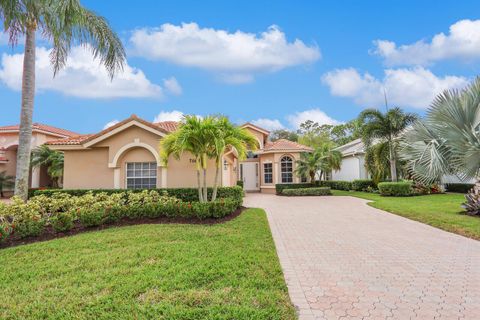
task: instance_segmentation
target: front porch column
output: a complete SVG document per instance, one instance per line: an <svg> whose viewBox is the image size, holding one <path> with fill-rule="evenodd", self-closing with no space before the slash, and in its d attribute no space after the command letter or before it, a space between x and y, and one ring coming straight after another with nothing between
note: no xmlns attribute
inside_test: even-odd
<svg viewBox="0 0 480 320"><path fill-rule="evenodd" d="M114 189L120 189L120 168L114 168Z"/></svg>
<svg viewBox="0 0 480 320"><path fill-rule="evenodd" d="M32 169L31 186L33 188L39 188L40 186L40 167L33 167Z"/></svg>
<svg viewBox="0 0 480 320"><path fill-rule="evenodd" d="M161 168L161 188L167 188L167 167L163 167L158 167Z"/></svg>
<svg viewBox="0 0 480 320"><path fill-rule="evenodd" d="M274 172L273 175L275 178L274 184L278 184L281 183L281 174L278 162L275 162L273 168L274 168Z"/></svg>

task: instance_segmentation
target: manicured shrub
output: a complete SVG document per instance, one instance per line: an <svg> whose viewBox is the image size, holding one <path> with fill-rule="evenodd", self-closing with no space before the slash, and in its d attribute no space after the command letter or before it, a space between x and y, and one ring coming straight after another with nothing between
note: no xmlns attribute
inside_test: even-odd
<svg viewBox="0 0 480 320"><path fill-rule="evenodd" d="M450 183L446 184L446 191L448 192L461 193L465 194L467 193L473 188L474 184L466 183Z"/></svg>
<svg viewBox="0 0 480 320"><path fill-rule="evenodd" d="M120 193L138 193L143 191L146 189L45 189L41 190L34 190L31 194L35 197L42 195L49 197L60 193L67 194L71 196L82 196L89 193L95 195L100 193L108 195ZM147 191L155 191L161 195L165 195L172 196L182 201L189 202L193 202L198 201L198 189L194 188L160 188L158 189L147 189ZM244 195L243 188L239 186L234 186L232 187L219 187L218 189L217 198L228 198L232 197L239 198L243 198ZM213 188L208 188L208 195L210 199L213 192Z"/></svg>
<svg viewBox="0 0 480 320"><path fill-rule="evenodd" d="M236 185L242 188L244 187L244 182L242 180L238 180L236 183Z"/></svg>
<svg viewBox="0 0 480 320"><path fill-rule="evenodd" d="M376 189L376 185L373 180L369 179L356 179L358 180L353 180L351 186L352 190L357 191L367 191L372 189Z"/></svg>
<svg viewBox="0 0 480 320"><path fill-rule="evenodd" d="M282 193L282 195L289 196L318 196L331 195L331 189L328 187L317 187L315 188L308 188L288 189L284 189Z"/></svg>
<svg viewBox="0 0 480 320"><path fill-rule="evenodd" d="M333 190L343 190L347 191L352 190L352 182L348 181L324 180L326 181L320 181L320 186L325 187L329 187Z"/></svg>
<svg viewBox="0 0 480 320"><path fill-rule="evenodd" d="M71 230L74 226L74 214L71 212L60 212L55 214L50 217L49 221L53 229L57 232L65 232Z"/></svg>
<svg viewBox="0 0 480 320"><path fill-rule="evenodd" d="M307 183L292 183L290 184L276 184L275 186L276 190L276 194L282 194L283 190L288 189L308 188L318 187L318 185L317 184Z"/></svg>
<svg viewBox="0 0 480 320"><path fill-rule="evenodd" d="M102 224L104 220L104 209L99 208L95 206L96 207L79 209L77 213L80 223L85 227L91 227L98 226Z"/></svg>
<svg viewBox="0 0 480 320"><path fill-rule="evenodd" d="M1 222L3 223L0 223L0 243L5 242L9 237L14 230L10 224L5 222Z"/></svg>
<svg viewBox="0 0 480 320"><path fill-rule="evenodd" d="M409 196L413 195L413 193L412 182L408 181L403 181L401 182L382 182L378 184L378 188L381 195L384 196Z"/></svg>
<svg viewBox="0 0 480 320"><path fill-rule="evenodd" d="M44 230L46 222L43 216L42 216L45 212L39 204L35 202L29 202L25 203L22 199L14 196L11 204L6 206L2 213L4 217L3 219L10 222L15 226L14 228L15 234L22 238L40 235Z"/></svg>

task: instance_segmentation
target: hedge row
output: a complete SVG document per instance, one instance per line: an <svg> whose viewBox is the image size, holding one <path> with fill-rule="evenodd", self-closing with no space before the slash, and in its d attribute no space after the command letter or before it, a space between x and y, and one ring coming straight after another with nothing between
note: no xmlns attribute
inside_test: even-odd
<svg viewBox="0 0 480 320"><path fill-rule="evenodd" d="M413 195L412 181L403 181L401 182L382 182L378 184L378 188L381 195L384 196L409 196Z"/></svg>
<svg viewBox="0 0 480 320"><path fill-rule="evenodd" d="M331 189L328 187L312 187L310 188L303 188L289 189L285 189L282 191L282 195L289 196L318 196L331 195Z"/></svg>
<svg viewBox="0 0 480 320"><path fill-rule="evenodd" d="M195 218L200 219L225 217L241 206L243 197L234 197L220 198L214 202L201 203L197 202L186 202L170 196L165 193L161 194L154 190L144 190L139 192L127 191L111 193L101 192L94 193L90 192L80 196L72 196L67 193L58 192L47 195L41 195L33 197L25 203L18 197L12 197L13 203L7 205L0 202L0 241L4 241L11 236L20 238L40 236L44 232L46 227L50 226L57 232L66 232L78 225L85 228L106 224L110 224L125 218L134 219L167 217L171 218Z"/></svg>
<svg viewBox="0 0 480 320"><path fill-rule="evenodd" d="M43 195L49 197L57 193L61 193L68 194L72 196L81 196L90 193L94 194L105 193L109 195L119 193L123 193L128 190L128 192L136 193L141 192L146 189L46 189L42 190L39 189L35 190L31 190L29 195L34 196ZM147 189L155 191L160 194L165 194L186 202L193 202L198 201L198 189L194 188L160 188L156 189ZM231 187L219 187L217 195L218 198L234 198L238 199L243 197L244 195L242 187L238 186ZM208 188L208 196L211 197L214 188Z"/></svg>
<svg viewBox="0 0 480 320"><path fill-rule="evenodd" d="M464 183L450 183L446 184L446 191L450 192L461 193L465 194L469 192L474 186L474 184Z"/></svg>
<svg viewBox="0 0 480 320"><path fill-rule="evenodd" d="M358 180L353 180L352 185L352 190L357 191L369 191L373 190L377 188L377 186L373 180L369 179L356 179Z"/></svg>
<svg viewBox="0 0 480 320"><path fill-rule="evenodd" d="M308 188L312 188L320 186L318 184L318 183L313 184L311 183L292 183L290 184L277 184L275 185L276 193L278 194L282 194L285 189L289 189Z"/></svg>

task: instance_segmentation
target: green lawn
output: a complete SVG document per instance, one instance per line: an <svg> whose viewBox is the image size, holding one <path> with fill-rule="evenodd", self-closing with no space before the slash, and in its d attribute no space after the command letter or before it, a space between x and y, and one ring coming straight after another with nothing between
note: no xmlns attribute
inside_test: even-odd
<svg viewBox="0 0 480 320"><path fill-rule="evenodd" d="M295 313L290 301L264 211L259 209L249 209L235 219L225 223L213 225L183 225L173 224L141 225L109 229L50 241L0 250L0 319L7 319L283 319L296 319Z"/></svg>
<svg viewBox="0 0 480 320"><path fill-rule="evenodd" d="M410 219L425 223L444 230L480 240L480 218L466 215L462 213L461 203L464 202L464 194L441 194L407 197L383 197L377 194L363 192L345 191L332 191L334 195L346 195L353 196L374 201L368 204L369 205Z"/></svg>

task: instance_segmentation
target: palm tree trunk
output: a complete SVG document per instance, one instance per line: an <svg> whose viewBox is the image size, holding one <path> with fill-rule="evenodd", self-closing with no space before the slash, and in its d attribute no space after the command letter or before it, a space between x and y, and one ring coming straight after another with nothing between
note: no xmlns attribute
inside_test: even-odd
<svg viewBox="0 0 480 320"><path fill-rule="evenodd" d="M32 125L35 89L35 35L36 27L34 23L31 23L26 32L23 67L22 85L21 110L19 136L19 143L17 153L16 178L15 185L15 194L25 200L27 200L28 194L29 174L31 150Z"/></svg>
<svg viewBox="0 0 480 320"><path fill-rule="evenodd" d="M314 184L315 182L315 173L316 172L312 171L310 173L310 180L311 184Z"/></svg>
<svg viewBox="0 0 480 320"><path fill-rule="evenodd" d="M203 170L203 193L204 201L207 202L208 202L208 196L207 179L207 171L205 167Z"/></svg>
<svg viewBox="0 0 480 320"><path fill-rule="evenodd" d="M389 152L390 158L389 156L390 164L390 171L392 182L398 182L396 164L395 153L393 149L393 141L391 140L389 144Z"/></svg>
<svg viewBox="0 0 480 320"><path fill-rule="evenodd" d="M201 182L200 174L200 170L201 169L197 168L197 182L198 192L199 200L200 202L204 202L202 189Z"/></svg>
<svg viewBox="0 0 480 320"><path fill-rule="evenodd" d="M214 185L213 190L212 197L211 201L215 201L217 196L218 186L218 181L219 173L221 166L221 161L217 161L215 176Z"/></svg>

